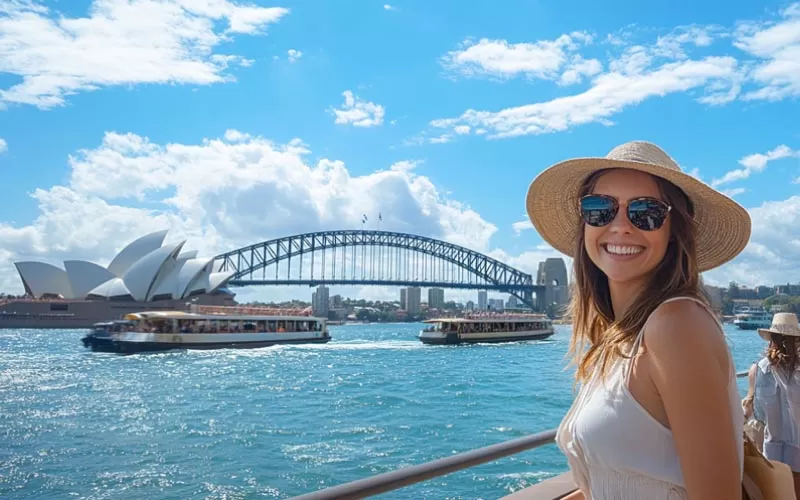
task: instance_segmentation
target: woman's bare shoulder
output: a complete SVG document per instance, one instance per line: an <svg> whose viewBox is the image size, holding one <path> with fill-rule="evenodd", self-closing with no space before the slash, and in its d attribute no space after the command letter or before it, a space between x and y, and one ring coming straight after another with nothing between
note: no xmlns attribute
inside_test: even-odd
<svg viewBox="0 0 800 500"><path fill-rule="evenodd" d="M656 309L646 326L644 334L645 344L649 353L667 365L683 366L685 368L694 360L706 364L710 358L717 360L719 366L727 370L729 355L725 339L716 320L706 308L691 300L677 300L664 304Z"/></svg>

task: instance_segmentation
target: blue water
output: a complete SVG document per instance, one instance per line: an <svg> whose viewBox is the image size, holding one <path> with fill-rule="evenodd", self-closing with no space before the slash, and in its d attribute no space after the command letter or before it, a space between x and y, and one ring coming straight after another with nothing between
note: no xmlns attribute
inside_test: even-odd
<svg viewBox="0 0 800 500"><path fill-rule="evenodd" d="M571 401L571 374L563 370L570 327L559 326L552 340L511 344L439 347L422 345L415 339L420 324L380 324L330 327L334 340L327 345L270 347L256 350L198 351L126 356L92 353L80 346L81 331L0 330L0 498L165 498L284 498L556 427ZM382 498L449 499L497 498L566 470L565 461L553 444L386 494ZM738 369L743 371L764 346L756 334L727 328Z"/></svg>

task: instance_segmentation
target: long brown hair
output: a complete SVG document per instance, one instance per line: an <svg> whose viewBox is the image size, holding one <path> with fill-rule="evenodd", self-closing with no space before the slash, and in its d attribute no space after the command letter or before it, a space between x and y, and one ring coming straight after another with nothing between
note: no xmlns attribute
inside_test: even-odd
<svg viewBox="0 0 800 500"><path fill-rule="evenodd" d="M615 318L612 306L607 276L593 263L586 250L583 226L577 232L574 263L574 282L569 309L573 320L573 331L569 351L577 365L576 381L586 381L594 370L599 368L601 376L606 376L610 362L628 355L626 347L630 345L654 309L666 299L680 295L694 297L708 303L703 293L697 265L695 232L692 219L694 210L690 200L680 189L671 183L658 177L654 177L662 197L672 208L669 214L671 221L670 238L664 258L652 272L644 290L634 299L621 318ZM579 196L590 194L601 176L611 170L601 170L587 177Z"/></svg>
<svg viewBox="0 0 800 500"><path fill-rule="evenodd" d="M785 369L788 373L792 373L797 367L800 360L800 356L798 356L798 348L800 348L800 343L798 343L798 337L771 333L766 355L771 365L780 367Z"/></svg>

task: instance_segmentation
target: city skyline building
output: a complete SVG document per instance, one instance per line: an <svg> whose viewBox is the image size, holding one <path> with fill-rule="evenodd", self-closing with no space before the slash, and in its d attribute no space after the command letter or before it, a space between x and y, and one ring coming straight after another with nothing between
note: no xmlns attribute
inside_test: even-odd
<svg viewBox="0 0 800 500"><path fill-rule="evenodd" d="M421 287L408 287L406 290L406 299L407 303L405 308L409 315L415 315L421 312Z"/></svg>
<svg viewBox="0 0 800 500"><path fill-rule="evenodd" d="M312 294L312 313L317 316L327 317L330 307L329 292L330 292L328 287L324 285L319 285L316 290Z"/></svg>
<svg viewBox="0 0 800 500"><path fill-rule="evenodd" d="M440 309L444 308L445 301L444 296L444 289L440 288L428 288L428 307Z"/></svg>

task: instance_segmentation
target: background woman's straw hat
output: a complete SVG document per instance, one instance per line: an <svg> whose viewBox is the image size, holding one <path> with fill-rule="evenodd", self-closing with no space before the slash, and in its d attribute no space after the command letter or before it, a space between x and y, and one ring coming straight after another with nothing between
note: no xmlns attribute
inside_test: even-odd
<svg viewBox="0 0 800 500"><path fill-rule="evenodd" d="M572 257L578 232L582 225L579 210L579 192L586 178L597 170L619 168L638 170L666 179L681 189L694 204L698 267L701 272L717 267L731 260L743 250L747 244L751 233L751 221L748 212L736 202L683 171L661 148L649 142L635 141L616 146L605 158L576 158L557 163L540 173L533 181L528 190L526 202L528 216L542 238L559 251Z"/></svg>
<svg viewBox="0 0 800 500"><path fill-rule="evenodd" d="M758 329L759 335L765 340L769 341L772 333L790 336L800 336L800 326L798 323L798 318L795 313L787 312L782 313L776 313L773 317L771 327L767 329Z"/></svg>

